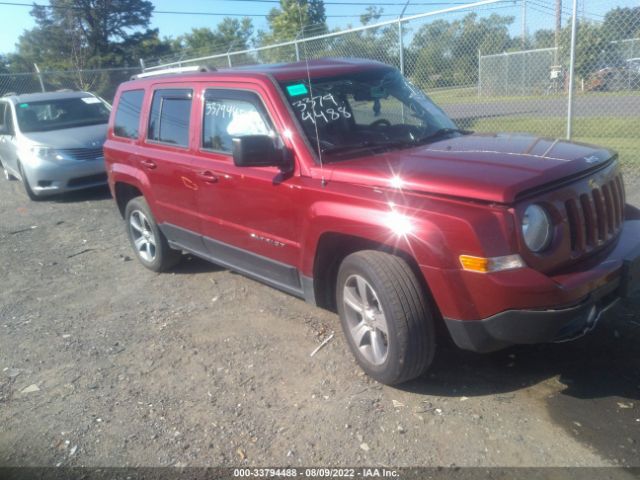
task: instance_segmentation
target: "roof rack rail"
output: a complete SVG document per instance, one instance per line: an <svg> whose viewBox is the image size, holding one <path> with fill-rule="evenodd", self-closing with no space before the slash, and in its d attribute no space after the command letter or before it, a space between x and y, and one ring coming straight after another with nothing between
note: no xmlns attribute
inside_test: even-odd
<svg viewBox="0 0 640 480"><path fill-rule="evenodd" d="M7 92L3 94L2 97L7 97L17 95L17 93L15 92Z"/></svg>
<svg viewBox="0 0 640 480"><path fill-rule="evenodd" d="M216 71L216 67L204 66L188 66L186 67L178 67L161 69L149 71L134 75L131 78L131 80L156 76L173 74L186 73L203 72L207 72Z"/></svg>

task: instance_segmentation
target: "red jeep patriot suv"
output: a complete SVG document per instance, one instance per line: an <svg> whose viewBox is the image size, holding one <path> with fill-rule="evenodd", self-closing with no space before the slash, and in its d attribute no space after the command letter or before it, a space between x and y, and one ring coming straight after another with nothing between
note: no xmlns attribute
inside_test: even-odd
<svg viewBox="0 0 640 480"><path fill-rule="evenodd" d="M429 98L392 67L368 60L325 59L316 61L215 71L147 76L120 85L116 96L104 149L111 191L126 222L128 236L140 262L155 272L171 268L185 251L237 271L320 306L339 312L345 336L360 366L381 383L396 384L420 375L431 363L436 346L437 325L442 323L458 347L484 353L514 344L569 340L592 330L602 313L622 298L637 297L640 289L640 210L627 204L617 154L594 146L517 134L479 135L461 130Z"/></svg>

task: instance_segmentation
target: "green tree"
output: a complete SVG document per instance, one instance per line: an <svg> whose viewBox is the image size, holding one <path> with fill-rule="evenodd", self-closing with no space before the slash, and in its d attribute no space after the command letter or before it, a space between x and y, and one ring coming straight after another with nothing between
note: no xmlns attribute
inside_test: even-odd
<svg viewBox="0 0 640 480"><path fill-rule="evenodd" d="M375 60L385 63L398 66L399 55L398 48L397 25L381 27L374 27L338 36L324 41L326 50L318 52L315 56L357 57ZM360 22L363 26L375 24L381 17L384 9L370 5L360 17Z"/></svg>
<svg viewBox="0 0 640 480"><path fill-rule="evenodd" d="M215 31L208 27L194 28L188 33L180 36L173 42L173 48L186 58L240 50L248 49L254 30L253 24L251 18L245 17L240 20L235 18L226 17L216 26Z"/></svg>
<svg viewBox="0 0 640 480"><path fill-rule="evenodd" d="M611 41L631 39L640 37L640 7L632 8L616 8L606 13L602 27L603 35Z"/></svg>
<svg viewBox="0 0 640 480"><path fill-rule="evenodd" d="M6 74L10 72L10 62L9 58L5 55L4 54L0 54L0 74Z"/></svg>
<svg viewBox="0 0 640 480"><path fill-rule="evenodd" d="M145 0L51 0L48 7L35 5L31 12L36 22L36 27L26 31L19 37L16 54L12 59L12 64L21 66L21 71L32 71L34 62L44 71L67 71L74 72L61 75L45 74L45 87L51 89L72 87L85 90L92 90L110 99L117 84L128 77L131 73L113 71L87 72L87 70L138 65L139 58L161 55L169 52L169 43L159 39L157 30L148 29L153 7L152 2Z"/></svg>
<svg viewBox="0 0 640 480"><path fill-rule="evenodd" d="M509 36L509 27L514 21L513 17L494 14L481 18L475 13L471 13L456 21L437 20L420 28L416 33L408 49L407 72L415 82L426 88L468 85L478 83L478 53L487 54L499 53L507 50L516 42Z"/></svg>
<svg viewBox="0 0 640 480"><path fill-rule="evenodd" d="M280 0L280 8L272 8L267 17L269 32L262 31L258 33L258 42L260 46L265 46L321 34L327 31L325 7L323 0ZM290 61L295 60L295 50L291 48L281 48L283 49L265 50L261 52L261 59L267 61Z"/></svg>
<svg viewBox="0 0 640 480"><path fill-rule="evenodd" d="M555 32L550 29L542 29L536 31L533 36L532 48L536 49L547 48L553 48L555 45Z"/></svg>
<svg viewBox="0 0 640 480"><path fill-rule="evenodd" d="M148 27L153 9L152 2L145 0L51 0L49 7L35 5L31 12L36 22L36 27L27 31L20 36L17 47L18 53L27 63L38 63L42 68L53 69L78 69L120 66L127 64L137 65L138 59L131 55L131 45L142 45L135 49L135 53L156 53L155 50L164 50L168 46L159 40L157 30L149 30Z"/></svg>

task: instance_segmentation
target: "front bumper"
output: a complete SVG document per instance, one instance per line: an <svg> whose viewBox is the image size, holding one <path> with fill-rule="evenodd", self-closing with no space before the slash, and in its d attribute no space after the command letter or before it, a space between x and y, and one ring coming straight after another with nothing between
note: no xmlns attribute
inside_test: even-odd
<svg viewBox="0 0 640 480"><path fill-rule="evenodd" d="M603 314L621 299L640 300L640 220L626 221L622 234L613 250L597 264L583 269L578 268L572 273L550 277L553 281L553 291L537 291L541 307L506 309L482 319L456 319L444 315L444 319L453 340L462 349L480 352L490 352L515 344L528 344L565 341L576 338L592 330ZM549 299L559 295L568 301L548 306ZM583 285L594 285L592 289L585 293ZM580 292L580 297L569 300L576 292ZM492 295L491 291L485 289L485 295Z"/></svg>
<svg viewBox="0 0 640 480"><path fill-rule="evenodd" d="M24 171L31 188L36 195L42 196L61 193L99 186L108 184L104 160L100 158L91 160L78 160L59 162L52 162L40 160L23 164Z"/></svg>

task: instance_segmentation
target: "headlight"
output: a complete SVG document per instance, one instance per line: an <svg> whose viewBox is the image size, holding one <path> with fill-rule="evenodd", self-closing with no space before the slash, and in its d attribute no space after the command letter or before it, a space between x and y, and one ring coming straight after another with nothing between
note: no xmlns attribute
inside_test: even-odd
<svg viewBox="0 0 640 480"><path fill-rule="evenodd" d="M548 213L543 207L533 204L526 208L522 221L522 230L525 243L530 250L534 252L539 252L548 247L552 239L552 224Z"/></svg>
<svg viewBox="0 0 640 480"><path fill-rule="evenodd" d="M41 159L51 161L60 161L69 159L70 158L57 150L53 148L44 146L33 146L30 151Z"/></svg>

